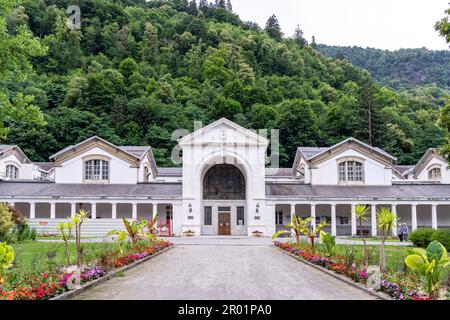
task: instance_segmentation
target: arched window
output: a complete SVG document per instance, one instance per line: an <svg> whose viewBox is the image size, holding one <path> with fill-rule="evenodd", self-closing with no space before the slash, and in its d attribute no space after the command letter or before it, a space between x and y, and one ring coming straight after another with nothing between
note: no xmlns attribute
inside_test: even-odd
<svg viewBox="0 0 450 320"><path fill-rule="evenodd" d="M428 171L429 179L430 180L440 180L441 178L441 169L439 168L433 168Z"/></svg>
<svg viewBox="0 0 450 320"><path fill-rule="evenodd" d="M208 170L204 177L203 186L203 195L205 200L245 200L246 194L245 178L241 171L236 166L224 164L225 165L217 165Z"/></svg>
<svg viewBox="0 0 450 320"><path fill-rule="evenodd" d="M364 183L364 166L363 162L355 160L350 160L348 161L343 161L339 163L338 168L338 175L340 183Z"/></svg>
<svg viewBox="0 0 450 320"><path fill-rule="evenodd" d="M19 170L16 166L12 165L7 165L6 168L6 179L18 179L19 175Z"/></svg>
<svg viewBox="0 0 450 320"><path fill-rule="evenodd" d="M102 181L104 182L109 181L110 174L109 169L109 161L104 160L100 159L89 159L84 162L84 180L87 181Z"/></svg>
<svg viewBox="0 0 450 320"><path fill-rule="evenodd" d="M144 182L149 182L149 170L147 166L145 166L143 172L144 177L143 178Z"/></svg>

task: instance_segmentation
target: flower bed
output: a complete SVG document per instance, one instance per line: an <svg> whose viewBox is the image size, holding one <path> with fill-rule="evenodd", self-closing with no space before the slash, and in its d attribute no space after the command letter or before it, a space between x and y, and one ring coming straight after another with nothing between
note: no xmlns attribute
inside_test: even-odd
<svg viewBox="0 0 450 320"><path fill-rule="evenodd" d="M105 261L83 267L78 274L76 267L65 268L51 274L50 273L21 275L14 277L14 279L0 291L0 300L47 300L70 290L72 284L82 285L101 278L107 275L116 269L126 266L155 254L156 253L173 245L172 243L166 241L162 241L150 246L138 245L131 252L125 256L115 258Z"/></svg>
<svg viewBox="0 0 450 320"><path fill-rule="evenodd" d="M336 273L347 277L351 279L356 283L366 286L370 276L365 268L361 269L354 264L348 267L342 263L334 260L330 258L324 257L318 254L313 254L304 250L296 248L295 246L289 243L275 242L274 245L281 249L306 261L332 271ZM390 279L382 279L380 285L380 291L397 300L429 300L428 297L415 291L406 289L406 287L391 281L387 281Z"/></svg>

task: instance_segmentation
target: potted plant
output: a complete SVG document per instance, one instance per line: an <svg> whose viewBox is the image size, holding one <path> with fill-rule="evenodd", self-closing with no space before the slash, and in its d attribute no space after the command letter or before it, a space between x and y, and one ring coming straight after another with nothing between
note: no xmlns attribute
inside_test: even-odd
<svg viewBox="0 0 450 320"><path fill-rule="evenodd" d="M183 232L183 235L187 237L192 237L196 235L196 233L194 231L190 230Z"/></svg>

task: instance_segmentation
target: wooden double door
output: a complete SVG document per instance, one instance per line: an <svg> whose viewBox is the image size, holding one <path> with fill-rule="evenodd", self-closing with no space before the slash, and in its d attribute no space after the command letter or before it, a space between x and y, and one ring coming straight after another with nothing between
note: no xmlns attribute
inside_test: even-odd
<svg viewBox="0 0 450 320"><path fill-rule="evenodd" d="M218 215L218 232L219 236L227 236L231 235L231 212L230 208L225 210L219 210Z"/></svg>

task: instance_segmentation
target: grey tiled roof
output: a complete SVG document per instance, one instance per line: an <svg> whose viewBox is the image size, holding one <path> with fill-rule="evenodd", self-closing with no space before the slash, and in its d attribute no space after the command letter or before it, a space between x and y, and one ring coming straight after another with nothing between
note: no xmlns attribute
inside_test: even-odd
<svg viewBox="0 0 450 320"><path fill-rule="evenodd" d="M416 166L412 165L398 165L393 167L400 173L403 174L408 171L413 169Z"/></svg>
<svg viewBox="0 0 450 320"><path fill-rule="evenodd" d="M70 198L74 197L81 198L96 198L107 197L130 198L136 198L159 197L163 198L174 197L180 197L182 193L182 185L175 183L166 183L162 184L156 183L128 185L110 184L105 185L85 184L60 184L41 182L0 182L0 197L9 197L13 196L18 197L55 197Z"/></svg>
<svg viewBox="0 0 450 320"><path fill-rule="evenodd" d="M161 168L163 167L158 167L158 175L163 176L182 176L182 168L180 167L167 167Z"/></svg>
<svg viewBox="0 0 450 320"><path fill-rule="evenodd" d="M265 171L266 176L277 177L292 177L293 173L293 172L292 168L266 168Z"/></svg>
<svg viewBox="0 0 450 320"><path fill-rule="evenodd" d="M309 160L316 155L320 153L329 149L331 148L329 147L299 147L298 150L303 154L307 161L308 160Z"/></svg>
<svg viewBox="0 0 450 320"><path fill-rule="evenodd" d="M40 169L46 172L50 171L54 166L55 165L51 162L34 162L35 165L39 167L39 169Z"/></svg>
<svg viewBox="0 0 450 320"><path fill-rule="evenodd" d="M0 152L2 152L10 149L16 146L14 145L8 145L2 144L4 145L0 145Z"/></svg>
<svg viewBox="0 0 450 320"><path fill-rule="evenodd" d="M419 200L434 199L440 199L444 198L450 200L450 185L411 185L375 186L316 186L296 184L277 184L266 184L266 193L267 197L284 198L309 199L313 198L338 199L384 199L403 199L408 200L415 199Z"/></svg>
<svg viewBox="0 0 450 320"><path fill-rule="evenodd" d="M131 154L136 157L140 158L147 152L150 147L148 146L120 146L117 148L119 148L128 153Z"/></svg>

